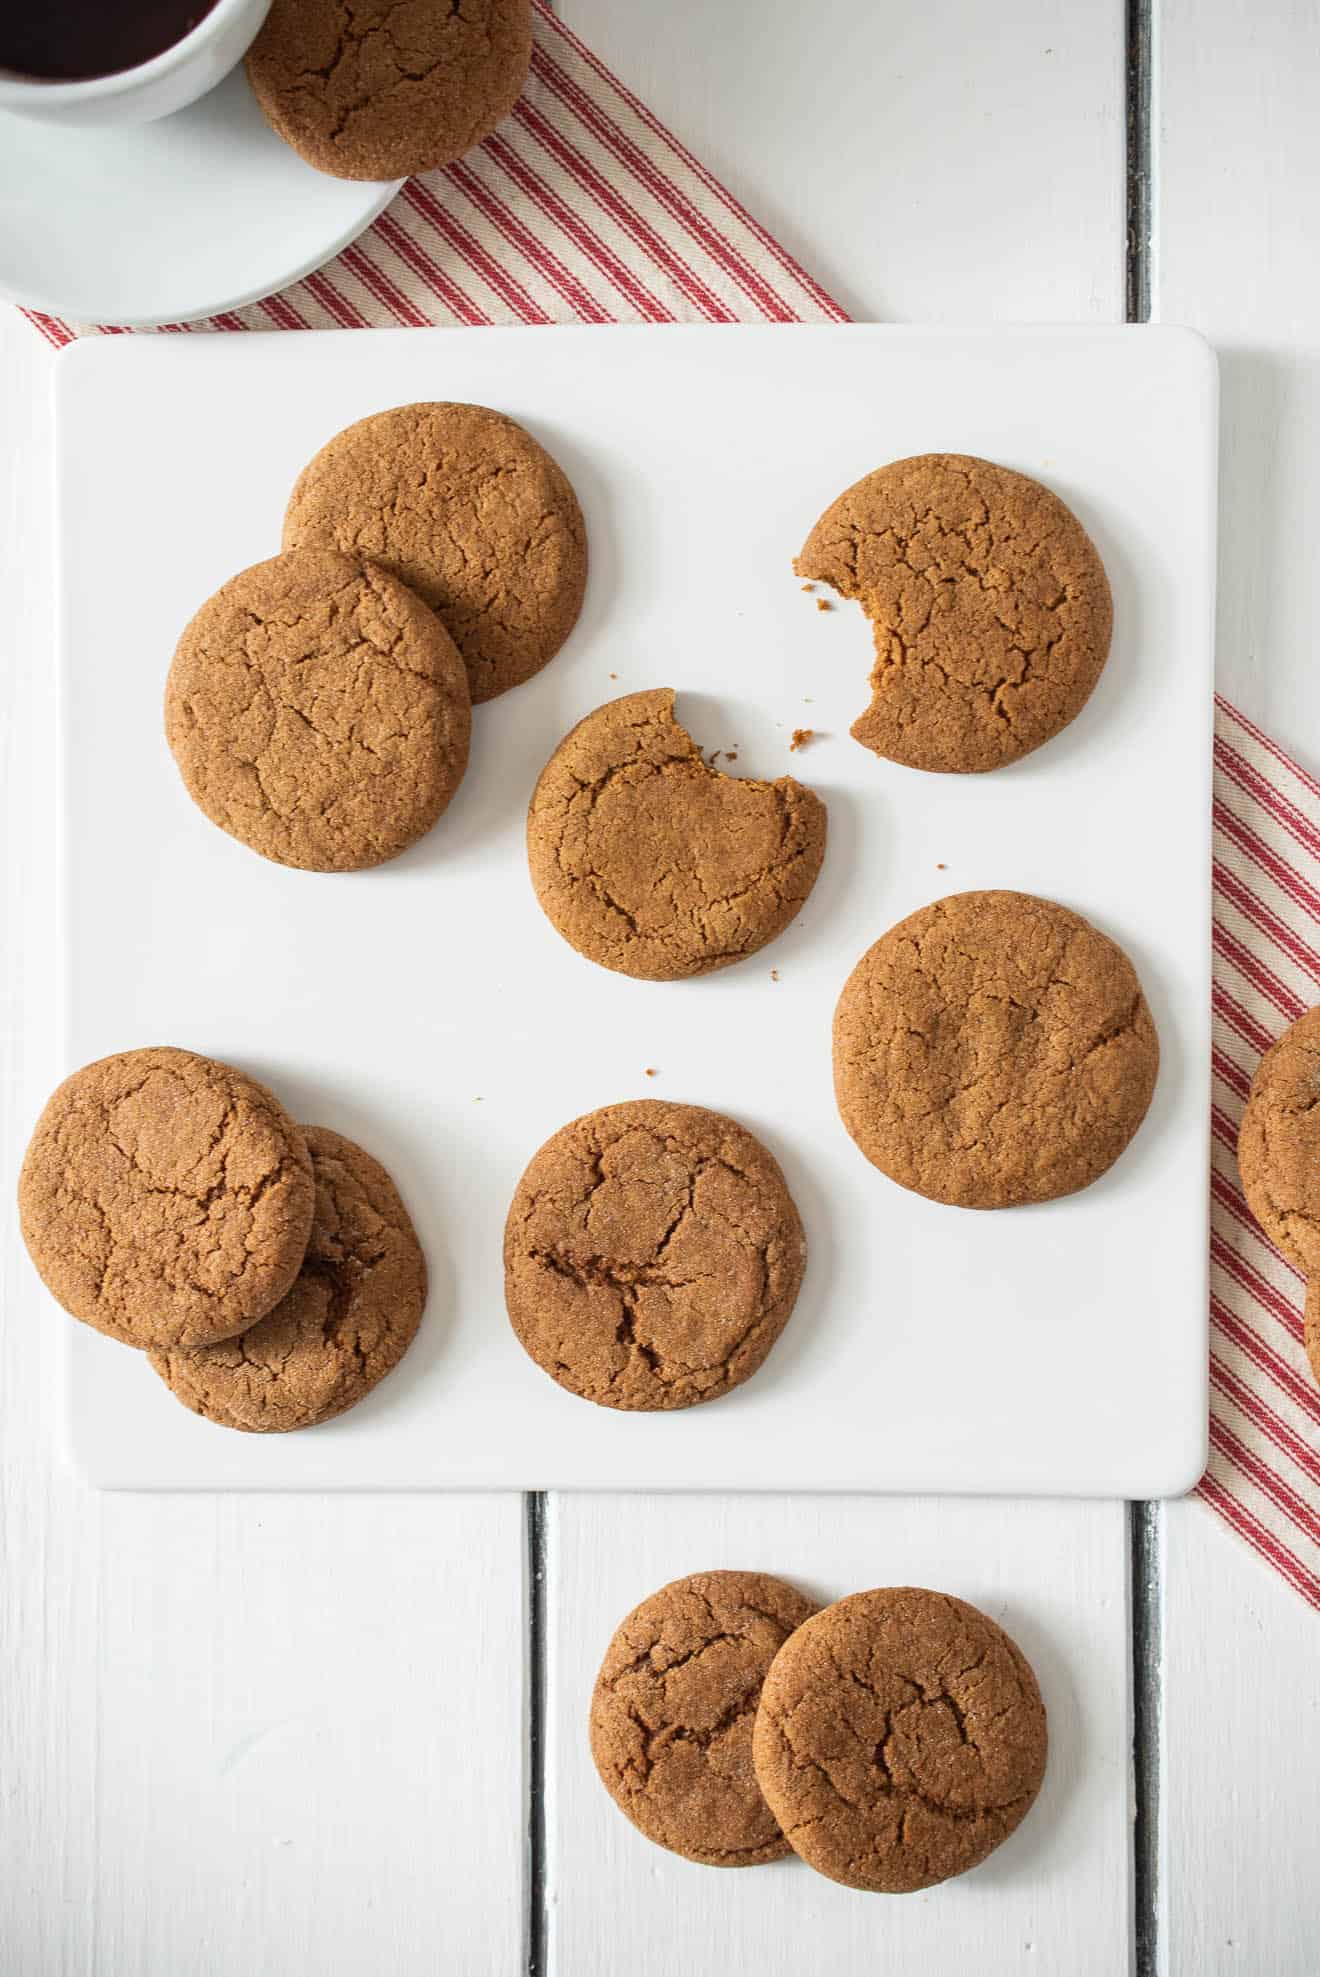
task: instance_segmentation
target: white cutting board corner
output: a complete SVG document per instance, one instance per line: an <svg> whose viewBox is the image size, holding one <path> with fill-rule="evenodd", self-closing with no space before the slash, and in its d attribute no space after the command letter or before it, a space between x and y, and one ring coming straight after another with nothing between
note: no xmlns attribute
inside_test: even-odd
<svg viewBox="0 0 1320 1977"><path fill-rule="evenodd" d="M1214 359L1190 333L1168 329L934 330L826 327L469 330L105 339L78 346L56 365L61 581L66 1044L68 1066L135 1043L174 1041L230 1058L271 1080L298 1117L359 1137L394 1173L429 1252L433 1290L419 1339L395 1375L341 1421L288 1437L229 1434L178 1407L140 1356L68 1324L68 1434L73 1459L97 1485L135 1489L682 1488L1158 1496L1190 1487L1205 1456L1210 754L1216 423ZM451 810L425 842L379 872L335 878L267 865L211 827L184 796L161 734L162 687L178 631L234 570L276 551L287 488L315 449L348 421L397 402L444 397L491 403L524 421L560 455L584 502L593 562L584 618L564 652L534 682L478 710L472 768ZM982 885L1041 891L1088 914L1132 953L1160 1027L1164 1063L1152 1111L1131 1149L1097 1185L1064 1202L994 1215L944 1209L899 1190L864 1163L836 1119L828 1033L837 992L859 953L898 917L939 894ZM759 1131L783 1163L809 1233L809 1268L797 1311L762 1372L728 1399L670 1416L618 1415L563 1394L523 1356L503 1313L499 1244L506 1205L527 1158L551 1131L584 1109L639 1094L711 1104ZM870 638L854 606L819 614L788 566L821 506L885 459L932 449L977 452L1043 478L1073 504L1101 547L1116 595L1114 652L1091 702L1067 733L1015 768L982 777L930 778L874 761L846 732L864 702ZM702 982L640 985L591 967L559 940L536 909L526 874L522 819L534 776L573 720L617 694L662 683L704 748L738 748L737 773L801 775L828 800L831 838L821 879L792 929L759 955ZM820 737L790 756L794 726Z"/></svg>

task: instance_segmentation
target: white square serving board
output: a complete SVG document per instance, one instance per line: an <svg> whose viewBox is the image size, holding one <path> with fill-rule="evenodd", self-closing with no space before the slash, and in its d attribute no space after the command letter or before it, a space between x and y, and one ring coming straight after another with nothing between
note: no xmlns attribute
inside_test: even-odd
<svg viewBox="0 0 1320 1977"><path fill-rule="evenodd" d="M57 365L62 624L64 992L68 1068L123 1047L170 1041L231 1060L271 1082L297 1116L360 1139L394 1174L428 1251L432 1288L420 1335L400 1368L348 1416L291 1436L242 1436L193 1417L136 1354L68 1322L68 1427L76 1462L100 1486L142 1489L534 1488L1172 1494L1191 1486L1205 1459L1210 763L1217 392L1213 357L1194 335L1168 328L933 330L833 327L504 329L114 338L74 346ZM235 570L277 551L287 490L314 450L347 422L399 402L445 398L486 402L526 423L570 473L586 513L592 562L585 613L565 649L536 680L477 710L471 767L456 800L429 838L383 869L340 877L269 864L214 828L187 798L162 736L162 690L177 636L196 607ZM895 920L943 893L987 886L1051 895L1093 919L1134 957L1160 1031L1163 1064L1151 1113L1123 1159L1087 1191L1054 1204L985 1214L929 1204L871 1169L843 1130L831 1094L830 1025L836 996L857 957ZM619 1414L569 1396L523 1355L503 1312L500 1235L524 1163L551 1132L585 1110L637 1095L696 1102L734 1114L780 1158L808 1229L808 1274L794 1315L762 1371L728 1398L673 1414ZM1073 506L1100 547L1116 597L1112 655L1090 704L1064 734L1018 765L979 777L929 776L876 760L847 734L867 699L870 631L855 605L820 613L789 565L818 512L850 482L886 460L935 450L976 452L1044 479ZM733 773L801 776L829 803L829 843L822 877L791 929L742 965L684 984L638 984L579 959L539 913L526 872L523 818L535 777L567 728L606 699L666 683L678 689L678 714L704 748L737 750ZM794 727L817 737L790 755Z"/></svg>

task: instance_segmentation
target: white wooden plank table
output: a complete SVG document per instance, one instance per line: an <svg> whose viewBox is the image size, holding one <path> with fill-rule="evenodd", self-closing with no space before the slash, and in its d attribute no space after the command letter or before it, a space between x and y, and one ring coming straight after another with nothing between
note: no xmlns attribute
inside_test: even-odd
<svg viewBox="0 0 1320 1977"><path fill-rule="evenodd" d="M0 323L0 770L6 807L0 1165L0 1968L7 1977L329 1977L441 1971L611 1977L618 1972L920 1969L1291 1976L1315 1969L1316 1619L1192 1502L1142 1520L1134 1574L1125 1506L872 1500L555 1498L532 1506L537 1574L526 1573L524 1504L515 1498L113 1498L90 1495L59 1461L54 1338L13 1227L12 1177L28 1126L55 1075L50 960L52 766L46 394L51 355L28 326L8 315ZM894 0L675 0L653 9L564 0L565 17L858 315L903 320L1120 320L1124 312L1125 9L1119 0L900 8ZM581 1707L607 1632L638 1597L677 1572L736 1562L786 1572L825 1596L903 1576L949 1586L1000 1613L1038 1661L1055 1723L1055 1764L1035 1822L966 1882L898 1904L845 1895L790 1864L740 1875L701 1871L648 1847L611 1811L587 1769ZM1318 768L1320 696L1308 645L1320 592L1312 543L1320 507L1320 274L1314 249L1320 20L1313 0L1249 11L1222 0L1162 0L1153 298L1158 315L1198 323L1227 344L1221 684ZM1132 1874L1130 1768L1132 1706L1141 1719L1143 1823L1162 1844ZM1132 1682L1133 1624L1164 1653Z"/></svg>

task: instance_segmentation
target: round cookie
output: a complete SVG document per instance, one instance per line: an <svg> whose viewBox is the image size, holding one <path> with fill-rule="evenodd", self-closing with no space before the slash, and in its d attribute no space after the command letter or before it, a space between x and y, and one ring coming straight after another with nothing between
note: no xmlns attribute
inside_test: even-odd
<svg viewBox="0 0 1320 1977"><path fill-rule="evenodd" d="M778 1162L751 1134L733 1121L700 1107L644 1100L606 1106L563 1127L535 1155L520 1181L507 1218L504 1248L506 1305L517 1338L540 1367L569 1392L623 1410L667 1410L709 1401L737 1386L759 1368L791 1314L805 1267L805 1237Z"/></svg>
<svg viewBox="0 0 1320 1977"><path fill-rule="evenodd" d="M587 558L585 526L574 491L558 465L522 427L498 412L469 404L423 403L394 408L359 421L332 438L303 470L291 493L284 524L285 549L317 541L374 561L408 584L442 619L465 661L473 703L488 700L535 675L557 653L577 621L585 589Z"/></svg>
<svg viewBox="0 0 1320 1977"><path fill-rule="evenodd" d="M1318 1385L1320 1385L1320 1279L1313 1279L1308 1285L1305 1304L1304 1323L1304 1343L1312 1373Z"/></svg>
<svg viewBox="0 0 1320 1977"><path fill-rule="evenodd" d="M246 57L246 71L255 97L270 125L308 164L325 173L349 180L388 180L410 176L450 163L484 139L514 106L526 79L531 53L531 0L464 0L462 7L422 0L276 0Z"/></svg>
<svg viewBox="0 0 1320 1977"><path fill-rule="evenodd" d="M326 1128L304 1128L316 1187L311 1239L295 1284L273 1310L242 1335L207 1347L153 1350L150 1364L186 1408L221 1425L248 1432L282 1432L319 1424L351 1408L397 1365L418 1329L426 1297L427 1267L410 1218L386 1169L355 1143Z"/></svg>
<svg viewBox="0 0 1320 1977"><path fill-rule="evenodd" d="M958 1598L905 1586L858 1593L820 1611L793 1634L778 1653L764 1684L752 1739L756 1775L768 1805L795 1851L815 1869L847 1887L903 1894L928 1887L974 1867L1015 1830L1037 1795L1046 1768L1046 1713L1033 1672L1016 1644L986 1615Z"/></svg>
<svg viewBox="0 0 1320 1977"><path fill-rule="evenodd" d="M49 1291L71 1314L121 1342L140 1347L194 1346L233 1336L264 1316L288 1291L302 1263L312 1223L314 1185L305 1137L268 1090L239 1070L185 1050L155 1046L121 1053L87 1064L58 1087L41 1114L24 1158L19 1187L20 1224L28 1251Z"/></svg>
<svg viewBox="0 0 1320 1977"><path fill-rule="evenodd" d="M1003 890L952 895L921 909L889 930L860 958L840 996L834 1017L834 1075L837 1104L844 1124L866 1157L896 1182L935 1201L968 1208L999 1208L1068 1195L1097 1179L1125 1149L1149 1107L1159 1065L1158 1038L1135 972L1122 950L1078 915L1051 901Z"/></svg>
<svg viewBox="0 0 1320 1977"><path fill-rule="evenodd" d="M1112 605L1108 580L1096 549L1075 516L1049 489L1017 473L972 456L934 454L900 460L871 473L843 493L816 522L793 568L861 603L872 624L875 647L871 705L850 729L855 739L881 756L918 769L952 772L986 771L1012 761L1046 742L1078 714L1097 682L1111 643Z"/></svg>
<svg viewBox="0 0 1320 1977"><path fill-rule="evenodd" d="M757 1572L725 1571L698 1572L663 1587L628 1614L611 1640L596 1682L590 1710L590 1747L601 1780L620 1809L647 1838L697 1863L714 1866L746 1866L785 1857L790 1851L757 1785L751 1755L753 1724L764 1677L782 1644L816 1609L816 1604L777 1578Z"/></svg>
<svg viewBox="0 0 1320 1977"><path fill-rule="evenodd" d="M826 808L817 795L788 776L769 783L727 776L711 767L673 714L675 692L667 687L624 696L589 713L561 742L537 782L528 811L528 861L537 898L552 924L579 953L607 968L644 980L674 980L710 972L755 953L789 924L805 901L821 867L826 842Z"/></svg>
<svg viewBox="0 0 1320 1977"><path fill-rule="evenodd" d="M1268 1237L1292 1264L1309 1276L1320 1271L1320 1089L1320 1009L1314 1008L1290 1025L1260 1059L1239 1129L1238 1158L1243 1188L1249 1207Z"/></svg>
<svg viewBox="0 0 1320 1977"><path fill-rule="evenodd" d="M466 769L471 720L465 670L443 624L407 587L380 569L356 564L320 546L279 555L231 578L194 616L179 641L165 690L165 734L190 795L212 822L274 863L320 872L366 869L396 855L428 831L447 806Z"/></svg>

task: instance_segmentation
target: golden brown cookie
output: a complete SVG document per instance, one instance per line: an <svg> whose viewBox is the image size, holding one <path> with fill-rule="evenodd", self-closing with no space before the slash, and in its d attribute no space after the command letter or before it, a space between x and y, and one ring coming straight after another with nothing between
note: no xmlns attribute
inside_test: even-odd
<svg viewBox="0 0 1320 1977"><path fill-rule="evenodd" d="M893 927L862 956L841 993L833 1021L836 1100L845 1126L869 1160L898 1183L935 1201L971 1208L998 1208L1064 1196L1096 1180L1125 1149L1148 1109L1158 1070L1158 1038L1135 972L1123 951L1074 912L1047 900L1003 890L952 895L921 909Z"/></svg>
<svg viewBox="0 0 1320 1977"><path fill-rule="evenodd" d="M420 173L450 163L484 139L513 107L525 83L531 52L531 0L416 0L276 0L246 57L246 71L255 96L270 125L306 162L324 173L350 180L388 180Z"/></svg>
<svg viewBox="0 0 1320 1977"><path fill-rule="evenodd" d="M796 1852L814 1868L843 1885L870 1892L903 1893L929 1887L977 1865L1014 1831L1038 1794L1048 1750L1045 1710L1033 1672L1016 1644L988 1616L958 1598L906 1586L858 1593L829 1606L805 1622L780 1649L765 1680L753 1735L754 1764L764 1798Z"/></svg>
<svg viewBox="0 0 1320 1977"><path fill-rule="evenodd" d="M519 1184L508 1215L504 1244L506 1304L514 1330L531 1357L558 1383L583 1398L623 1410L668 1410L714 1399L747 1379L761 1365L792 1311L805 1267L805 1237L778 1162L736 1122L697 1106L642 1100L604 1107L561 1128L534 1156Z"/></svg>
<svg viewBox="0 0 1320 1977"><path fill-rule="evenodd" d="M304 1128L315 1184L315 1211L309 1244L294 1286L268 1315L241 1335L207 1347L153 1350L151 1365L186 1408L224 1426L250 1432L283 1432L319 1424L353 1407L397 1365L417 1331L426 1299L427 1267L410 1218L386 1169L355 1143L326 1128Z"/></svg>
<svg viewBox="0 0 1320 1977"><path fill-rule="evenodd" d="M697 1573L670 1583L644 1601L623 1621L609 1645L595 1685L590 1712L590 1748L603 1785L631 1822L654 1842L703 1865L739 1867L774 1860L791 1852L756 1784L751 1752L755 1712L766 1672L785 1639L816 1610L816 1604L779 1579L761 1573L724 1570Z"/></svg>
<svg viewBox="0 0 1320 1977"><path fill-rule="evenodd" d="M673 980L710 972L753 954L784 929L802 906L820 870L826 842L826 807L815 793L788 776L765 783L716 771L673 715L674 691L664 688L627 695L589 713L561 742L538 780L528 812L528 856L534 888L548 919L579 953L610 969L644 980Z"/></svg>
<svg viewBox="0 0 1320 1977"><path fill-rule="evenodd" d="M1308 1285L1306 1294L1304 1320L1304 1344L1313 1376L1320 1386L1320 1279L1313 1279Z"/></svg>
<svg viewBox="0 0 1320 1977"><path fill-rule="evenodd" d="M247 569L226 583L196 614L180 638L165 690L165 733L190 795L212 822L270 860L308 871L348 871L374 866L399 853L430 829L448 804L467 766L471 716L465 669L441 621L406 586L385 572L317 546L289 552Z"/></svg>
<svg viewBox="0 0 1320 1977"><path fill-rule="evenodd" d="M1249 1207L1266 1234L1290 1262L1309 1276L1320 1271L1320 1102L1320 1007L1315 1007L1291 1024L1264 1054L1257 1067L1240 1126L1237 1152L1243 1188Z"/></svg>
<svg viewBox="0 0 1320 1977"><path fill-rule="evenodd" d="M520 425L496 411L468 404L424 403L398 407L361 420L333 437L303 470L292 492L283 524L285 549L317 541L375 561L413 588L440 616L465 660L473 703L490 699L533 676L557 653L577 621L585 589L587 558L585 526L574 491L556 462Z"/></svg>
<svg viewBox="0 0 1320 1977"><path fill-rule="evenodd" d="M1100 556L1076 517L1051 491L1018 473L971 456L935 454L900 460L875 471L844 492L817 521L793 567L799 575L826 582L846 598L859 600L872 623L875 646L871 705L850 729L854 737L880 756L923 770L961 772L990 770L1036 749L1075 717L1093 690L1107 657L1112 625L1111 594Z"/></svg>
<svg viewBox="0 0 1320 1977"><path fill-rule="evenodd" d="M38 1122L25 1156L19 1184L20 1223L30 1256L50 1292L71 1314L124 1343L143 1348L206 1344L235 1335L266 1314L289 1290L303 1261L313 1218L311 1159L302 1133L267 1088L230 1066L177 1048L154 1047L120 1053L83 1066L54 1092Z"/></svg>

